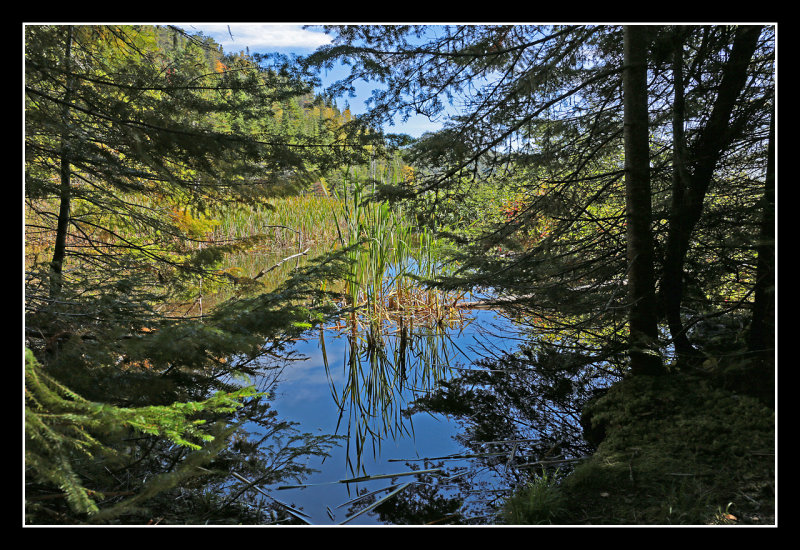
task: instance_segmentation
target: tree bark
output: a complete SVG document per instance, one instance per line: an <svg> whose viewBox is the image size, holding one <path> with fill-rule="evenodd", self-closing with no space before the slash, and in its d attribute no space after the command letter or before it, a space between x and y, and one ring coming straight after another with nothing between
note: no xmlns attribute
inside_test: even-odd
<svg viewBox="0 0 800 550"><path fill-rule="evenodd" d="M73 32L72 26L68 26L66 32L66 42L64 60L65 82L65 90L61 116L61 122L62 126L60 142L60 202L53 256L50 265L50 294L52 298L60 294L63 284L63 266L66 250L66 239L69 228L71 204L71 182L69 120L69 104L72 99L73 79L71 75L71 52Z"/></svg>
<svg viewBox="0 0 800 550"><path fill-rule="evenodd" d="M687 172L684 129L685 115L683 44L680 31L676 31L673 55L673 78L674 98L672 127L673 133L673 155L672 192L669 219L670 232L675 235L683 235L686 230L684 226L686 220L682 213L689 176ZM672 260L680 257L679 244L682 239L668 239L664 275L661 284L662 290L661 303L671 334L676 355L683 358L689 356L695 351L683 327L680 315L680 308L682 297L682 265Z"/></svg>
<svg viewBox="0 0 800 550"><path fill-rule="evenodd" d="M653 240L651 230L652 213L650 184L647 82L648 28L641 26L625 26L624 31L624 59L623 82L627 248L629 267L628 279L629 319L629 351L632 375L653 375L665 372L658 350L657 316L653 260Z"/></svg>

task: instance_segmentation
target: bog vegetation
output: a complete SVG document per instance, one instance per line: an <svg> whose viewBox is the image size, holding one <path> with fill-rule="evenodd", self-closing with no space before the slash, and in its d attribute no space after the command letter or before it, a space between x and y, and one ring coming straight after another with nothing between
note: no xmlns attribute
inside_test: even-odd
<svg viewBox="0 0 800 550"><path fill-rule="evenodd" d="M502 479L504 492L479 504L467 496L479 490L466 471L413 464L387 496L362 495L350 520L370 509L387 523L473 523L768 524L774 521L775 253L775 28L771 26L343 26L327 28L335 41L303 59L225 52L212 39L169 26L27 25L25 39L25 511L28 524L305 524L304 511L273 497L276 484L304 484L309 457L327 456L335 445L354 445L356 452L403 429L402 418L419 412L444 413L461 424L464 452ZM347 384L335 398L348 421L347 435L305 433L271 407L267 390L293 358L293 341L313 333L346 333L352 350ZM512 352L475 357L473 368L449 375L434 338L469 322L468 311L495 307L513 321L523 342ZM459 108L440 130L415 139L383 132L392 116L444 114L448 98ZM366 115L355 117L335 100L358 77L382 82ZM352 72L322 94L312 93L316 71L343 59ZM410 380L428 392L410 405L399 402L394 392ZM406 373L411 350L431 371ZM422 334L430 346L411 342Z"/></svg>

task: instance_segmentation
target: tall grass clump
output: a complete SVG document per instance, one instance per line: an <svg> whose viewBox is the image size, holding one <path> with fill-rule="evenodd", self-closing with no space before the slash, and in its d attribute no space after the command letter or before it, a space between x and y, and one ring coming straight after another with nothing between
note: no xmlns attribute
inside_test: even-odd
<svg viewBox="0 0 800 550"><path fill-rule="evenodd" d="M414 217L403 211L402 207L374 199L376 179L359 177L358 170L348 168L344 175L342 189L336 196L339 200L337 223L339 244L347 251L352 266L350 276L346 282L346 292L352 311L351 318L355 321L355 309L373 320L388 320L399 315L413 315L419 323L423 317L440 322L455 309L444 306L453 304L460 296L444 297L441 292L426 288L423 281L436 277L442 264L436 254L440 243L428 228L417 227Z"/></svg>
<svg viewBox="0 0 800 550"><path fill-rule="evenodd" d="M545 471L528 483L526 487L516 493L506 501L502 513L505 523L517 525L537 525L553 523L556 518L563 512L564 504L564 498L557 485L558 475L557 471L551 474Z"/></svg>

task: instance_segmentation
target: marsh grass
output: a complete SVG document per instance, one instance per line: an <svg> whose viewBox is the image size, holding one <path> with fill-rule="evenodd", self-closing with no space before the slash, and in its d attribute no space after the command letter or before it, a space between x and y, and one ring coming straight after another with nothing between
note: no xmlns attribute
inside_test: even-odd
<svg viewBox="0 0 800 550"><path fill-rule="evenodd" d="M298 241L308 243L333 243L337 231L335 213L338 208L338 202L335 198L310 194L273 198L260 207L251 207L238 205L221 213L218 218L218 225L213 233L214 240L231 240L248 238L261 233L265 236L266 248L274 250L290 248L296 245Z"/></svg>
<svg viewBox="0 0 800 550"><path fill-rule="evenodd" d="M333 241L326 246L330 249L338 248L346 255L349 270L344 280L324 283L342 294L341 317L337 322L319 328L320 347L331 384L331 394L339 410L339 426L349 434L347 454L351 470L356 473L362 468L361 457L370 448L377 454L383 440L413 434L413 425L401 413L410 395L431 390L446 374L454 354L448 334L453 328L466 326L470 319L456 304L464 293L448 294L426 287L423 280L435 276L443 268L435 255L436 241L431 232L418 228L414 219L399 207L374 199L374 190L379 181L374 170L369 174L352 167L343 172L341 181L327 205L332 207L325 219L335 233ZM334 373L326 349L331 338L346 338L347 355L342 362L343 373ZM334 387L333 379L343 379L341 387ZM333 233L327 230L325 240Z"/></svg>
<svg viewBox="0 0 800 550"><path fill-rule="evenodd" d="M373 320L388 320L396 313L414 316L420 322L422 318L440 323L456 312L454 305L465 293L445 293L425 287L424 281L432 279L442 272L443 266L436 253L440 244L430 230L418 226L415 219L400 207L374 200L375 180L366 180L347 170L343 179L342 192L335 197L340 201L336 216L338 241L342 248L347 250L352 267L346 283L346 295L355 320L355 310Z"/></svg>

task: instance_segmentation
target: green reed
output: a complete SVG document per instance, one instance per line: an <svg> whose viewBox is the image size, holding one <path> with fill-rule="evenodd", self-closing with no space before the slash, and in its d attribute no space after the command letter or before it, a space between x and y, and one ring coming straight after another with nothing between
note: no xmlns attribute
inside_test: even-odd
<svg viewBox="0 0 800 550"><path fill-rule="evenodd" d="M441 292L427 289L419 281L434 278L441 270L440 260L436 255L439 243L431 230L418 227L415 218L403 211L402 207L373 199L377 180L374 173L367 179L355 169L349 169L344 174L342 192L336 196L340 200L337 221L339 243L348 251L351 267L346 290L350 306L372 319L388 319L398 313L431 316L440 321L449 313L445 305L454 303L459 296L444 297ZM391 176L395 185L397 176L394 171ZM385 173L376 176L386 177Z"/></svg>

